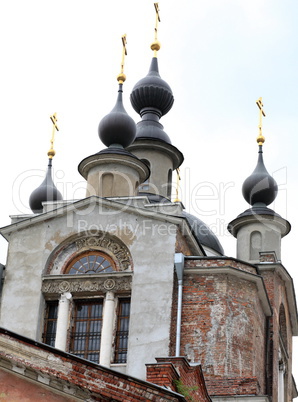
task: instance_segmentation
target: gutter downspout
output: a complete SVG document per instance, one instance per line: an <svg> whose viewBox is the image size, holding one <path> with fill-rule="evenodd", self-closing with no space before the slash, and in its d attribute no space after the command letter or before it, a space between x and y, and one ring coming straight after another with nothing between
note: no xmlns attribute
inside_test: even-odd
<svg viewBox="0 0 298 402"><path fill-rule="evenodd" d="M177 312L176 337L176 343L175 356L178 357L180 356L181 330L181 324L182 306L182 302L183 282L184 260L184 255L181 253L175 253L175 268L177 276L178 282L178 291Z"/></svg>

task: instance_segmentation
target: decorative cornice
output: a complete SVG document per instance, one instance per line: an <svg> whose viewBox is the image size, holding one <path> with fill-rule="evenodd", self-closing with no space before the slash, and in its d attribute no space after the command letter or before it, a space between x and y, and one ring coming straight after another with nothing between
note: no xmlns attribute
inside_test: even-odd
<svg viewBox="0 0 298 402"><path fill-rule="evenodd" d="M101 165L105 165L108 163L123 165L133 169L138 172L141 182L145 181L150 175L150 171L146 164L144 164L141 160L137 159L134 155L118 155L114 153L108 154L103 153L101 154L99 153L94 155L87 157L80 162L78 169L81 175L87 180L89 172L92 168L97 167Z"/></svg>
<svg viewBox="0 0 298 402"><path fill-rule="evenodd" d="M110 276L102 275L77 275L74 277L69 275L61 276L48 276L43 278L42 287L42 293L46 296L50 296L59 295L69 291L72 295L92 293L100 293L104 294L108 291L113 291L119 293L131 292L132 274L123 276L109 275Z"/></svg>

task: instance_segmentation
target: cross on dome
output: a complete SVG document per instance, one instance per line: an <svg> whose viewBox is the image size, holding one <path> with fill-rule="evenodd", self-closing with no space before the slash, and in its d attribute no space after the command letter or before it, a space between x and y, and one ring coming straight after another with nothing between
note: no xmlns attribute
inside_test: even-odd
<svg viewBox="0 0 298 402"><path fill-rule="evenodd" d="M262 97L260 97L256 102L257 105L259 109L259 134L257 138L257 141L258 145L262 145L265 141L265 137L262 134L262 119L263 115L265 117L266 115L263 108Z"/></svg>

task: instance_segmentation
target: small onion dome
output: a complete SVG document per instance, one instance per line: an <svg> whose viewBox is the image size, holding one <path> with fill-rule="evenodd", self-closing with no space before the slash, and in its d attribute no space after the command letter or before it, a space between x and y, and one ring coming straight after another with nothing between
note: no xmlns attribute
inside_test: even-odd
<svg viewBox="0 0 298 402"><path fill-rule="evenodd" d="M259 151L258 162L256 167L252 174L244 181L242 188L242 192L243 196L248 203L253 206L256 204L264 205L268 205L272 203L275 199L277 195L278 191L277 183L272 176L270 176L264 165L263 158L262 145L259 145Z"/></svg>
<svg viewBox="0 0 298 402"><path fill-rule="evenodd" d="M159 113L159 118L167 113L172 107L174 99L170 86L160 77L158 67L158 61L156 57L153 57L149 71L146 77L137 82L133 89L130 97L132 106L136 112L142 116L143 114L143 109L149 108L157 109L158 115Z"/></svg>
<svg viewBox="0 0 298 402"><path fill-rule="evenodd" d="M115 105L111 112L104 117L99 123L98 132L100 138L103 143L108 147L113 144L118 144L125 148L131 144L134 140L136 135L136 125L134 121L127 113L124 108L122 100L122 84L119 84L118 97Z"/></svg>
<svg viewBox="0 0 298 402"><path fill-rule="evenodd" d="M49 201L57 201L62 200L62 195L56 187L52 179L52 161L53 160L49 159L48 169L44 180L39 187L34 190L30 196L29 200L29 204L31 209L34 213L42 213L43 209L42 203Z"/></svg>

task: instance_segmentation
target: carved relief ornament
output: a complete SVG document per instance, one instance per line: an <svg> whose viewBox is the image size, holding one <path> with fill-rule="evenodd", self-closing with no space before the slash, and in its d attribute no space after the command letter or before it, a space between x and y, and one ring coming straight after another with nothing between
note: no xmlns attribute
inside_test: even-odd
<svg viewBox="0 0 298 402"><path fill-rule="evenodd" d="M66 292L69 292L73 294L80 293L89 293L96 292L105 293L108 291L123 292L130 291L131 289L132 276L118 277L111 278L103 277L95 277L92 274L92 278L83 278L80 276L76 278L69 278L66 280L48 278L44 278L42 285L42 292L45 294L62 294Z"/></svg>
<svg viewBox="0 0 298 402"><path fill-rule="evenodd" d="M110 251L115 257L117 261L120 271L131 269L131 261L129 253L126 247L120 244L114 239L106 236L92 236L81 238L76 241L76 247L78 251L84 248L88 248L99 247L106 250Z"/></svg>

